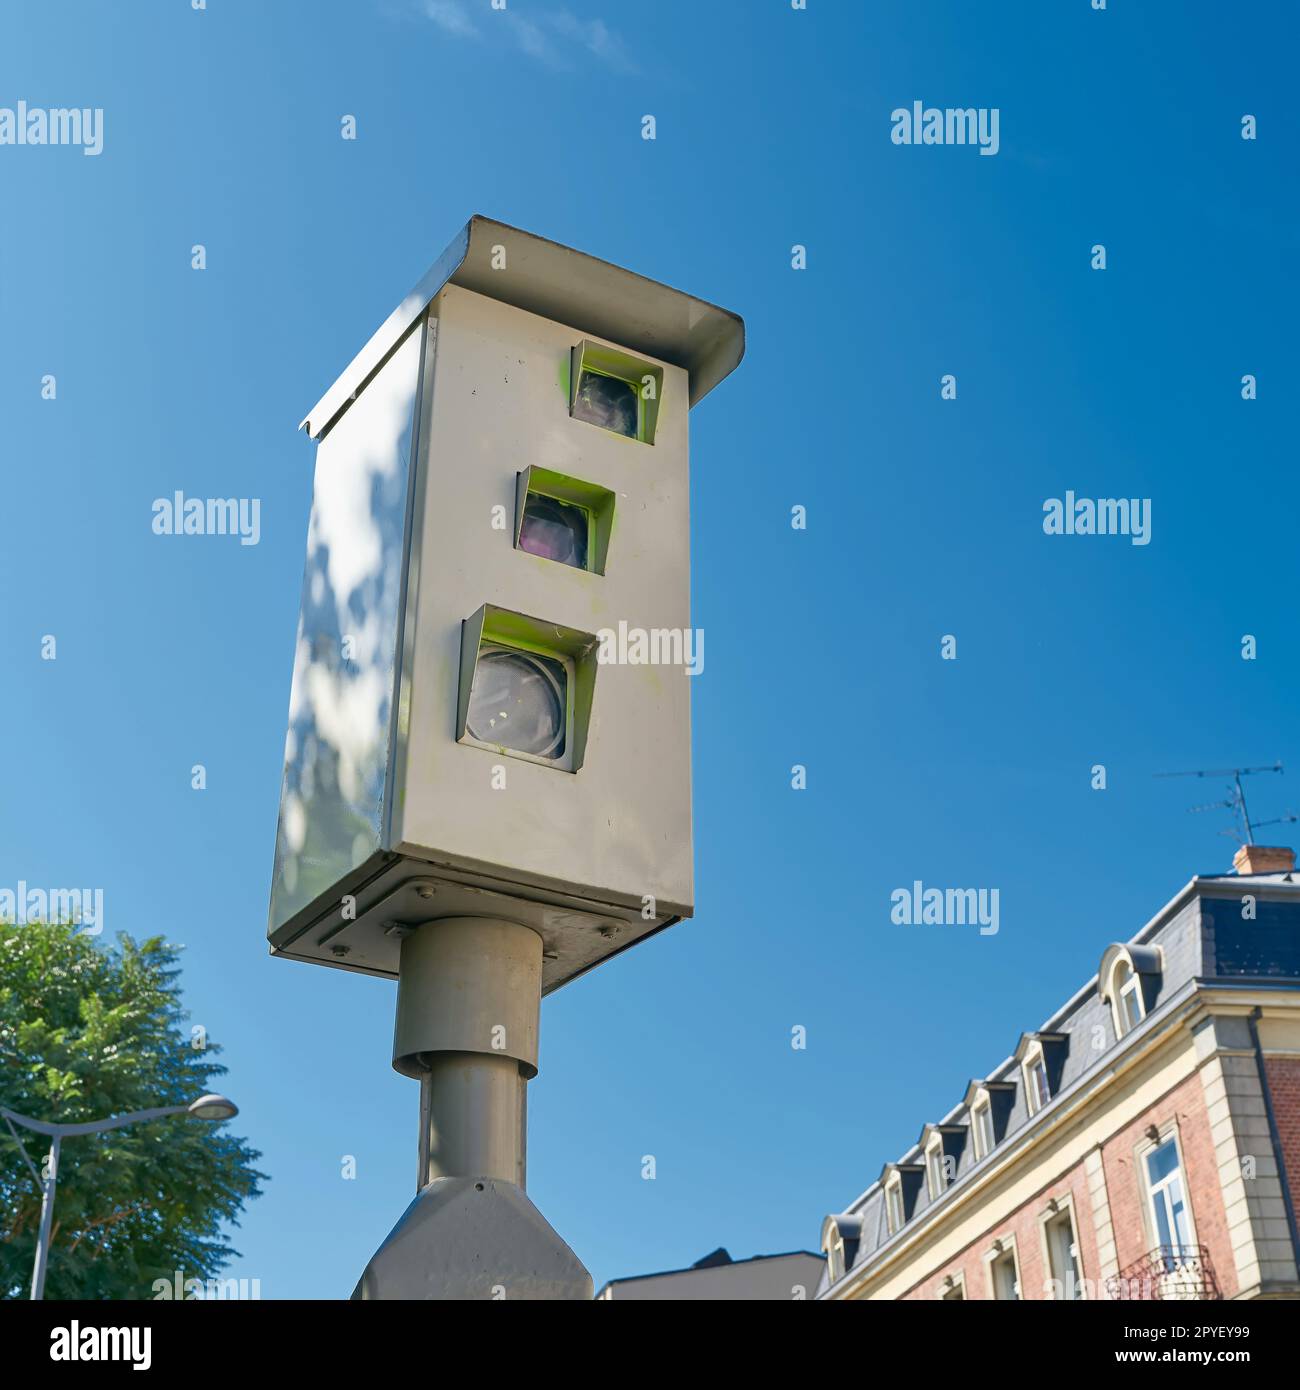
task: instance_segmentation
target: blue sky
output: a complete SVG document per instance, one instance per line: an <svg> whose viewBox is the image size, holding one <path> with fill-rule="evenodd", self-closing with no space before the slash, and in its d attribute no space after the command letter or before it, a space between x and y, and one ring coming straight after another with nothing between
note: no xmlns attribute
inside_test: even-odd
<svg viewBox="0 0 1300 1390"><path fill-rule="evenodd" d="M1228 867L1227 816L1187 814L1222 784L1155 780L1157 771L1284 760L1289 772L1252 785L1258 818L1297 808L1296 477L1288 382L1296 368L1295 20L1284 4L916 3L665 0L648 11L590 0L333 2L8 6L0 20L0 105L103 107L104 151L0 146L0 512L3 522L0 884L102 886L107 929L181 940L191 1016L225 1047L229 1090L273 1180L234 1236L265 1297L344 1297L411 1195L417 1088L391 1070L392 984L267 958L264 933L313 458L295 424L473 211L564 241L737 310L748 320L747 360L692 416L693 620L707 633L707 669L694 683L697 916L554 995L543 1004L541 1074L530 1089L530 1193L597 1280L679 1266L722 1244L737 1256L816 1245L822 1214L843 1206L1093 972L1105 944L1132 933L1193 874ZM260 544L153 535L151 502L174 493L261 499ZM890 892L913 882L1000 890L1000 931L892 925ZM891 143L890 111L916 102L1000 110L1000 152ZM1044 535L1043 502L1065 495L1151 499L1152 541Z"/></svg>

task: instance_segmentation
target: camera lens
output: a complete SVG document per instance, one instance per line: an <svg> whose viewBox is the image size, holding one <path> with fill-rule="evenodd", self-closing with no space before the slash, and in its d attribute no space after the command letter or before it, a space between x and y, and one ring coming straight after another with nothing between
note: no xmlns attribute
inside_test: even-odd
<svg viewBox="0 0 1300 1390"><path fill-rule="evenodd" d="M479 741L556 760L564 755L567 705L567 672L562 664L546 656L504 647L485 647L480 653L475 670L467 720L467 732Z"/></svg>
<svg viewBox="0 0 1300 1390"><path fill-rule="evenodd" d="M582 569L587 569L588 527L588 513L581 508L543 495L530 492L527 497L519 538L519 548L535 555Z"/></svg>
<svg viewBox="0 0 1300 1390"><path fill-rule="evenodd" d="M638 388L632 383L585 369L581 373L576 399L572 411L573 416L630 438L638 439Z"/></svg>

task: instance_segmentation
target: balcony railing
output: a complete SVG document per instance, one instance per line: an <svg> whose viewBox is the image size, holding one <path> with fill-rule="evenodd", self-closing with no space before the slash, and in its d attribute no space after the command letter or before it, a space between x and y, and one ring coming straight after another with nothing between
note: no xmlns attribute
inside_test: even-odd
<svg viewBox="0 0 1300 1390"><path fill-rule="evenodd" d="M1116 1300L1218 1300L1223 1296L1214 1273L1208 1250L1203 1245L1161 1246L1106 1281L1108 1297Z"/></svg>

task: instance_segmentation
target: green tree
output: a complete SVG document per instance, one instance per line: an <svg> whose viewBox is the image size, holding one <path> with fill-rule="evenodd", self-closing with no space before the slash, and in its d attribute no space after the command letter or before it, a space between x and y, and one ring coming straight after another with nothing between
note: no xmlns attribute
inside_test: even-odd
<svg viewBox="0 0 1300 1390"><path fill-rule="evenodd" d="M209 1090L226 1069L215 1060L216 1046L195 1047L179 998L178 948L157 936L139 943L121 934L116 948L101 946L71 924L0 925L0 1105L33 1118L69 1124L142 1109L187 1103ZM176 1116L103 1134L69 1138L62 1145L54 1209L47 1299L151 1298L155 1279L211 1279L237 1254L222 1232L223 1223L235 1224L244 1203L260 1194L259 1153L218 1125ZM0 1121L0 1298L28 1296L41 1205L38 1187L7 1127ZM18 1129L28 1153L39 1169L47 1146L42 1136Z"/></svg>

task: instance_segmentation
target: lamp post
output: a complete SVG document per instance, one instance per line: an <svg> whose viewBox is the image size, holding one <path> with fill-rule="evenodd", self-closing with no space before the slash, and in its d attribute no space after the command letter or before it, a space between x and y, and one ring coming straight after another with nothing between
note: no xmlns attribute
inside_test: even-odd
<svg viewBox="0 0 1300 1390"><path fill-rule="evenodd" d="M59 1124L36 1120L1 1107L0 1113L19 1147L25 1161L42 1190L42 1207L30 1298L37 1301L43 1298L48 1263L51 1225L61 1143L64 1138L115 1130L133 1124L181 1114L208 1121L219 1121L231 1118L238 1113L237 1106L226 1097L215 1094L205 1094L189 1104L143 1110L89 1122ZM49 1176L43 1179L28 1155L21 1139L13 1129L14 1123L50 1138Z"/></svg>

